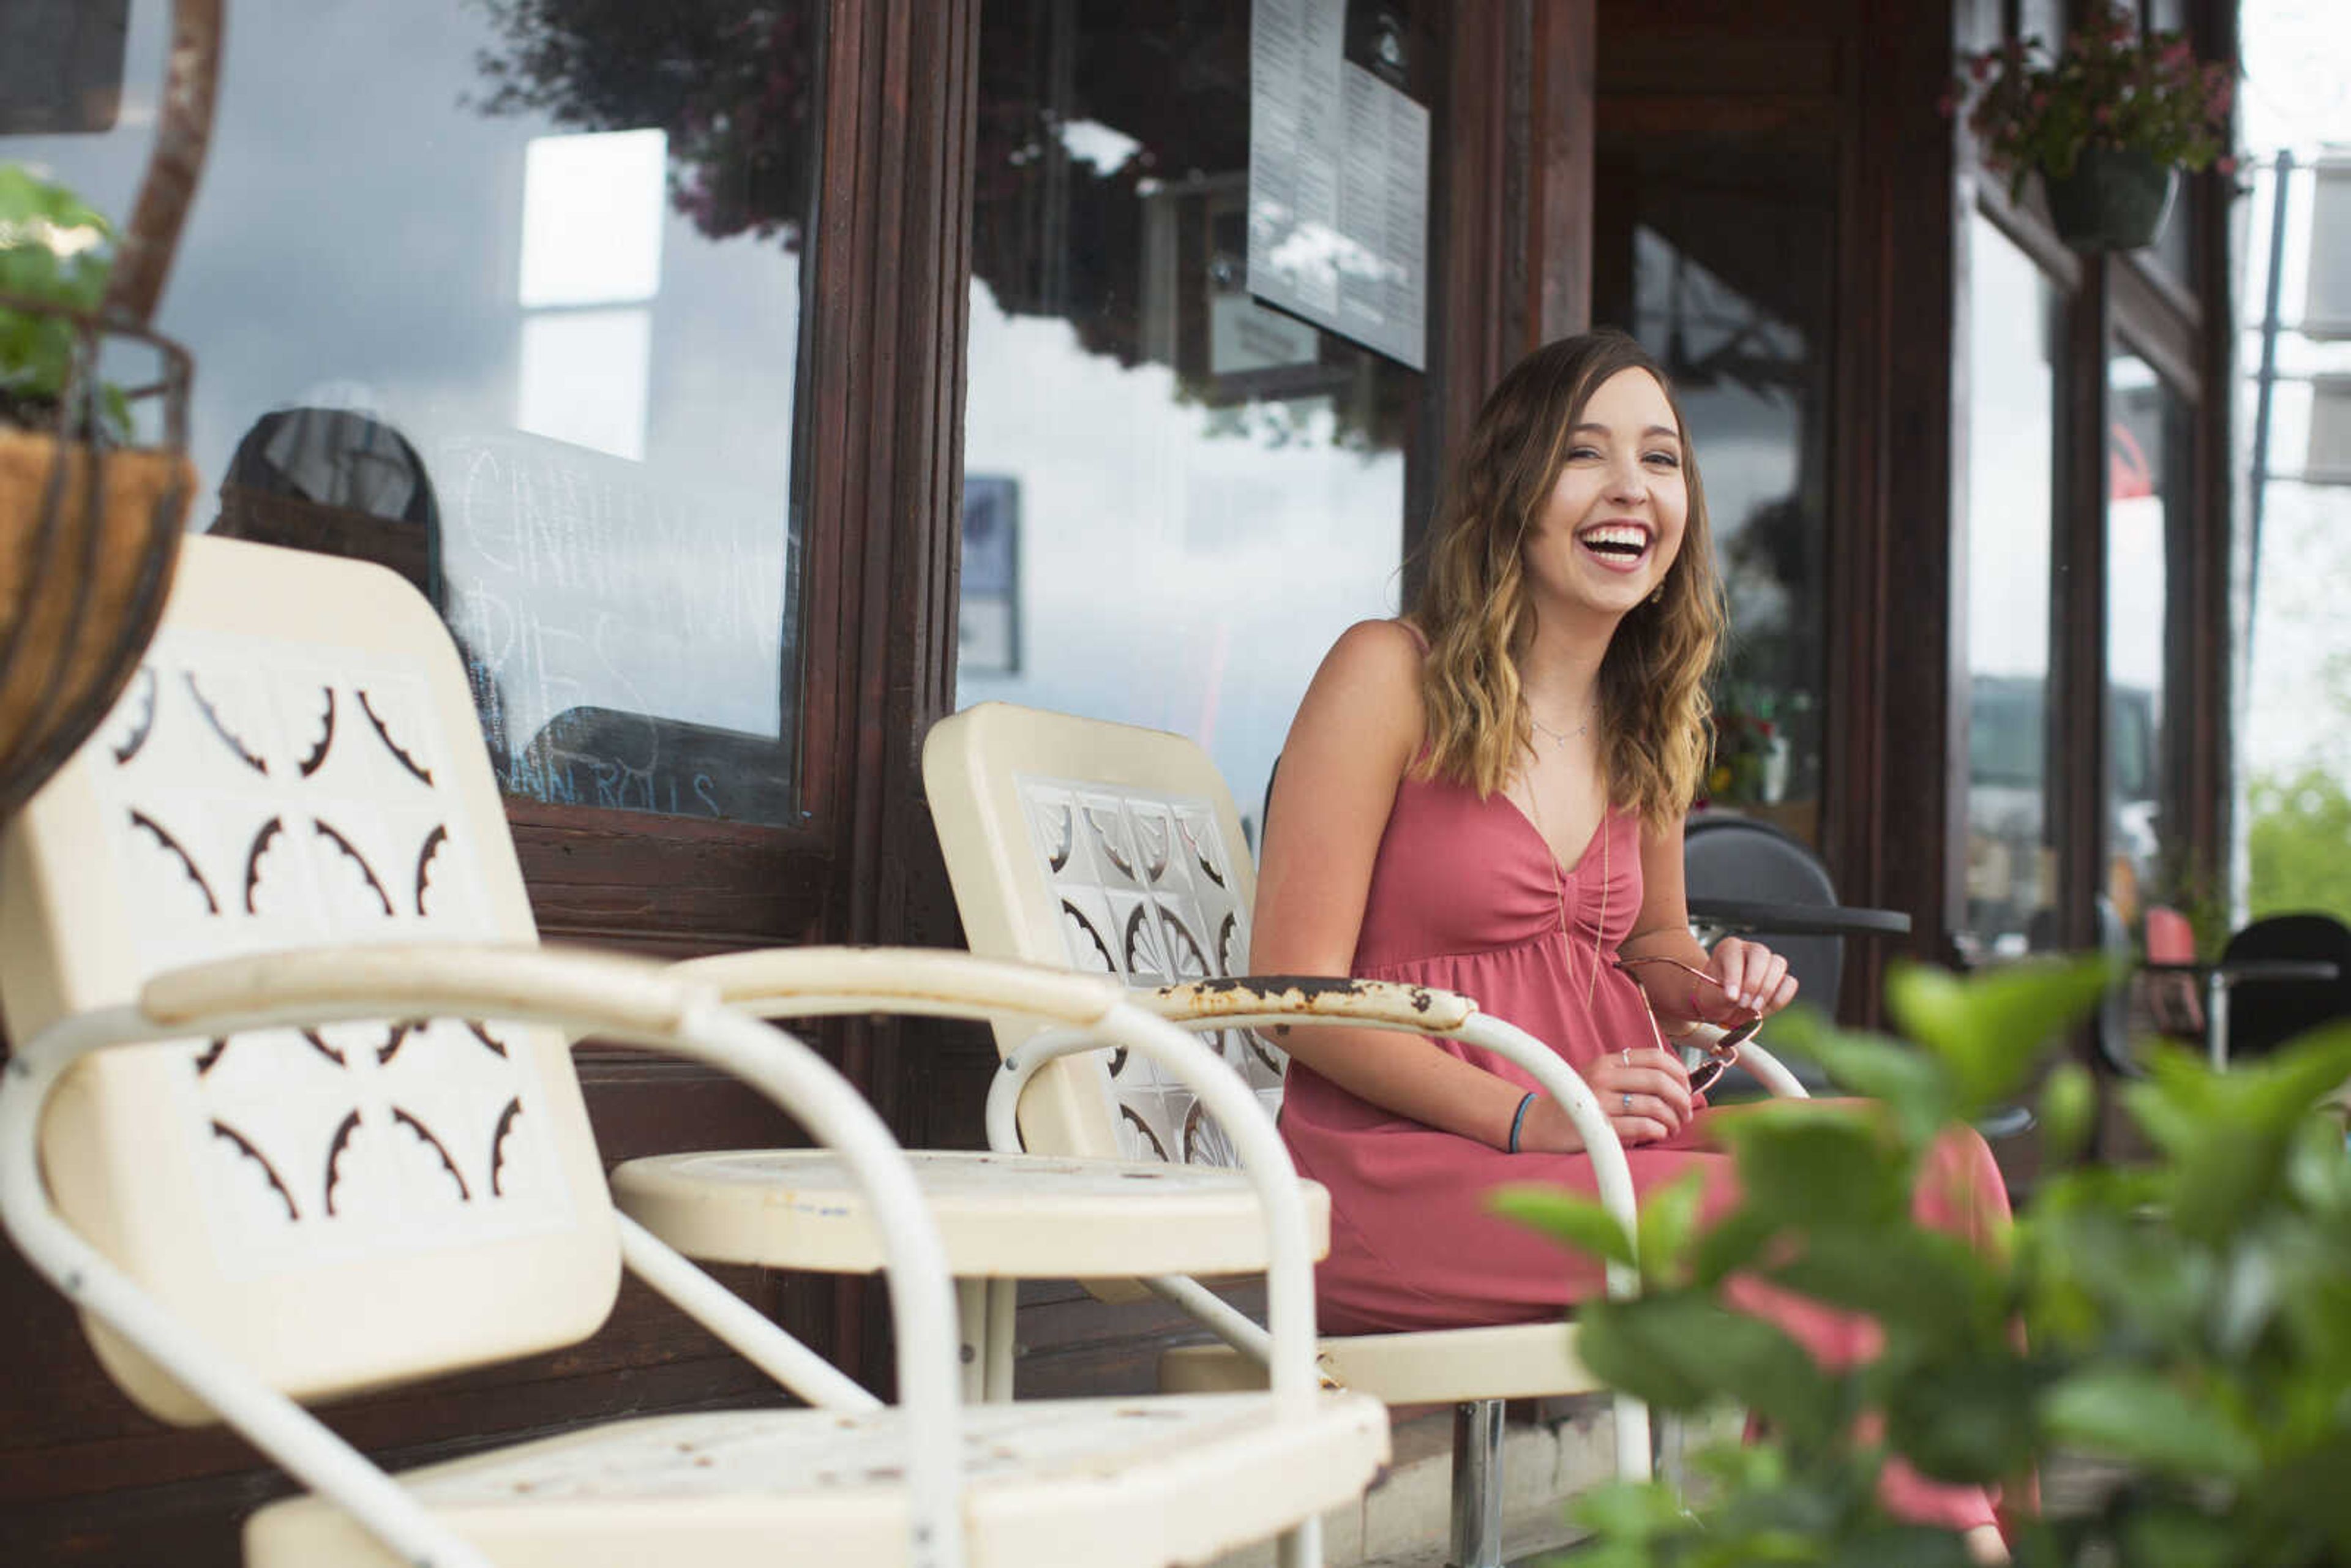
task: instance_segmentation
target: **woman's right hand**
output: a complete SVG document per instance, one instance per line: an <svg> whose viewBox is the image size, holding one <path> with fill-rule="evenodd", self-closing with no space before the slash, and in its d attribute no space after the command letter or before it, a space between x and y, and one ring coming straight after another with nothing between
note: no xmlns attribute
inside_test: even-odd
<svg viewBox="0 0 2351 1568"><path fill-rule="evenodd" d="M1676 1053L1652 1047L1613 1052L1589 1065L1583 1073L1622 1145L1629 1147L1669 1138L1687 1125L1697 1108L1686 1070ZM1538 1094L1521 1133L1520 1149L1546 1152L1581 1152L1586 1145L1563 1107L1546 1094Z"/></svg>

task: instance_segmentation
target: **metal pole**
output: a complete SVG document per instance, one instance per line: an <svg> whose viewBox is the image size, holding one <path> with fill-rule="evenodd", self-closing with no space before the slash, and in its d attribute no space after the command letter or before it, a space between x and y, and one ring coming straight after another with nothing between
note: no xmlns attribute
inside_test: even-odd
<svg viewBox="0 0 2351 1568"><path fill-rule="evenodd" d="M2273 199L2260 364L2256 378L2256 399L2249 497L2249 541L2251 566L2248 586L2245 656L2247 667L2251 668L2257 605L2265 486L2270 476L2268 451L2273 389L2276 379L2276 344L2279 329L2288 193L2295 162L2290 150L2280 151L2273 170Z"/></svg>

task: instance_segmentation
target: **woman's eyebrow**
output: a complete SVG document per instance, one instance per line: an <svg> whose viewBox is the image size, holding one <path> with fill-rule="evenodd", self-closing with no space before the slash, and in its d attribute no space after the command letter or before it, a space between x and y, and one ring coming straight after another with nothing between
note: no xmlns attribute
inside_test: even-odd
<svg viewBox="0 0 2351 1568"><path fill-rule="evenodd" d="M1670 427L1653 425L1645 428L1641 434L1644 439L1660 437L1678 442L1681 438L1679 432ZM1592 433L1604 435L1614 434L1608 426L1594 422L1583 422L1572 427L1572 434Z"/></svg>

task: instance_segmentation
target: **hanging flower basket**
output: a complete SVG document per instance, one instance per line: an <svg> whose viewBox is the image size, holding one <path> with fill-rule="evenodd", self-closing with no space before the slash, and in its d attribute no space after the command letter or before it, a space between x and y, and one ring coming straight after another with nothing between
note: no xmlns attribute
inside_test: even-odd
<svg viewBox="0 0 2351 1568"><path fill-rule="evenodd" d="M2185 37L2172 31L2140 32L2135 11L2099 4L2053 54L2036 37L2015 39L1997 49L1966 57L1940 107L1956 115L1963 105L1987 169L2007 176L2012 199L2021 199L2029 175L2039 172L2058 235L2073 247L2096 251L2134 249L2152 242L2161 226L2179 169L2233 171L2230 155L2234 71L2226 62L2199 62Z"/></svg>
<svg viewBox="0 0 2351 1568"><path fill-rule="evenodd" d="M173 0L172 46L157 132L132 221L110 256L110 226L66 192L19 168L0 166L0 821L20 805L96 730L133 674L162 615L195 479L186 451L190 359L179 346L148 330L208 146L224 0ZM137 362L137 385L106 381ZM130 445L134 430L150 444Z"/></svg>
<svg viewBox="0 0 2351 1568"><path fill-rule="evenodd" d="M2168 213L2177 183L2176 170L2137 150L2093 147L2083 149L2070 175L2043 174L2043 185L2055 234L2070 247L2086 251L2126 251L2147 246L2156 239Z"/></svg>

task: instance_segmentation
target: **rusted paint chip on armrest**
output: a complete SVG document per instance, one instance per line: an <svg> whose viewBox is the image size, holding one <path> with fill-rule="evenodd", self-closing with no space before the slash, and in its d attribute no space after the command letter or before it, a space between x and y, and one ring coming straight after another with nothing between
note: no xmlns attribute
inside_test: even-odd
<svg viewBox="0 0 2351 1568"><path fill-rule="evenodd" d="M1399 1025L1433 1033L1458 1029L1479 1010L1471 999L1446 990L1384 981L1308 976L1252 976L1207 979L1162 988L1137 996L1146 1007L1164 1017L1176 1020L1285 1013Z"/></svg>
<svg viewBox="0 0 2351 1568"><path fill-rule="evenodd" d="M148 1017L168 1027L201 1018L315 1010L325 1016L443 1014L486 1018L554 1015L657 1037L673 1034L696 993L665 977L661 968L636 959L521 946L402 943L257 954L184 967L156 977L142 988L139 1006Z"/></svg>

